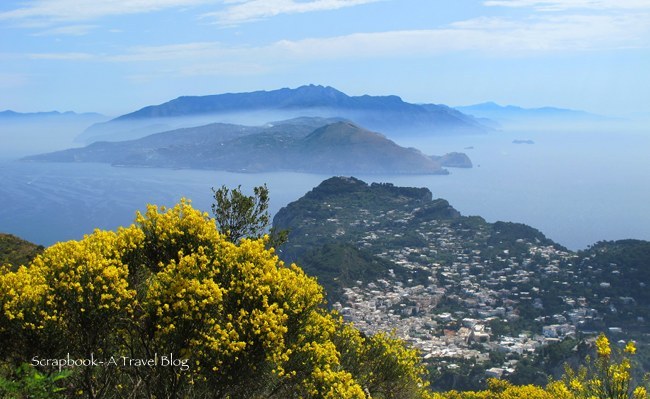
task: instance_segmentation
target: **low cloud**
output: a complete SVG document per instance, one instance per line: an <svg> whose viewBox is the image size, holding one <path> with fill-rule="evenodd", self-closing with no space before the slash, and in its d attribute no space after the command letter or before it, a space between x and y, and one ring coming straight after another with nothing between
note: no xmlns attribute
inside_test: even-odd
<svg viewBox="0 0 650 399"><path fill-rule="evenodd" d="M173 8L211 5L221 10L203 14L203 18L213 18L218 24L227 25L233 25L272 17L283 14L290 14L332 10L387 0L311 0L307 1L287 0L111 0L32 0L26 2L22 7L0 12L0 20L15 21L24 27L35 28L42 28L66 22L93 20L108 16L147 13ZM66 28L62 28L61 34L66 34Z"/></svg>
<svg viewBox="0 0 650 399"><path fill-rule="evenodd" d="M98 27L97 25L71 25L69 26L63 26L55 28L49 29L33 34L33 36L82 36L87 34L91 31Z"/></svg>
<svg viewBox="0 0 650 399"><path fill-rule="evenodd" d="M23 7L7 11L0 12L0 20L8 20L21 21L27 26L49 25L67 21L82 21L95 19L107 16L143 13L157 11L168 8L194 6L209 3L215 3L215 0L96 0L33 0L25 3Z"/></svg>
<svg viewBox="0 0 650 399"><path fill-rule="evenodd" d="M624 10L635 9L650 9L650 3L646 0L491 0L489 1L484 1L484 5L489 6L512 7L531 7L539 11L564 11L574 9L584 9L605 10L620 9Z"/></svg>
<svg viewBox="0 0 650 399"><path fill-rule="evenodd" d="M462 51L475 51L495 56L525 56L534 55L539 52L555 52L650 47L650 26L646 25L650 15L643 15L613 16L598 15L592 16L569 16L530 20L520 22L498 18L481 18L455 23L446 28L430 30L411 30L376 33L362 33L323 39L307 39L296 41L283 41L269 46L280 53L298 58L353 58L358 57L433 56L443 53Z"/></svg>
<svg viewBox="0 0 650 399"><path fill-rule="evenodd" d="M136 63L165 63L164 72L160 67L150 73L167 73L171 76L248 75L263 74L312 62L343 59L421 58L456 52L475 52L492 57L527 57L556 52L597 51L650 47L650 11L639 10L635 12L567 14L547 13L534 13L522 19L515 19L500 17L481 17L457 22L435 29L389 31L385 32L361 33L322 38L308 38L296 40L283 40L256 46L233 46L218 42L194 42L156 46L135 46L116 54L62 53L40 53L27 55L31 59ZM537 4L541 1L511 0L507 3ZM239 1L237 5L253 3Z"/></svg>
<svg viewBox="0 0 650 399"><path fill-rule="evenodd" d="M26 55L28 58L34 60L51 60L72 61L89 60L93 59L97 59L97 56L89 53L34 53Z"/></svg>
<svg viewBox="0 0 650 399"><path fill-rule="evenodd" d="M226 3L236 3L221 11L203 14L207 18L214 18L217 23L223 25L234 25L268 18L283 14L291 14L333 10L376 2L385 0L316 0L306 1L284 0L238 0L234 1L226 1Z"/></svg>

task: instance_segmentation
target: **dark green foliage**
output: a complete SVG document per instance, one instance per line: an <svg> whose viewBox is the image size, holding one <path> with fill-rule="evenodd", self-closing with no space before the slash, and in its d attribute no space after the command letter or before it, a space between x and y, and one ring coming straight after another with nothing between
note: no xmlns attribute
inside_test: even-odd
<svg viewBox="0 0 650 399"><path fill-rule="evenodd" d="M533 356L523 358L518 362L514 373L506 378L511 382L518 385L530 384L541 385L545 385L549 378L559 379L565 371L565 365L569 365L572 367L578 366L584 359L588 355L593 356L594 352L593 347L585 343L585 341L572 338L568 338L560 342L552 343L538 349Z"/></svg>
<svg viewBox="0 0 650 399"><path fill-rule="evenodd" d="M460 213L449 204L449 202L443 199L437 199L427 204L420 209L414 213L414 218L418 220L426 221L434 219L452 219L460 217Z"/></svg>
<svg viewBox="0 0 650 399"><path fill-rule="evenodd" d="M492 225L493 233L490 240L488 240L488 245L493 245L505 243L514 243L518 240L523 240L537 243L543 245L553 245L559 248L563 248L549 239L542 233L538 230L525 224L508 222L497 221Z"/></svg>
<svg viewBox="0 0 650 399"><path fill-rule="evenodd" d="M602 241L595 244L586 250L579 253L585 263L589 263L593 267L601 269L603 276L611 285L612 295L633 296L637 302L650 305L650 250L650 242L638 240L621 240L617 241Z"/></svg>
<svg viewBox="0 0 650 399"><path fill-rule="evenodd" d="M24 363L12 370L7 366L0 370L0 398L7 399L51 399L64 398L65 385L65 379L70 375L70 371L56 372L49 374L44 374L36 370L30 364Z"/></svg>
<svg viewBox="0 0 650 399"><path fill-rule="evenodd" d="M318 283L324 287L331 302L340 300L344 288L354 286L357 281L370 282L387 274L389 269L393 269L395 273L405 276L407 272L404 268L397 266L390 262L360 250L348 244L336 243L331 243L311 250L302 257L303 268L307 274L318 276Z"/></svg>
<svg viewBox="0 0 650 399"><path fill-rule="evenodd" d="M214 202L211 207L218 229L227 236L230 241L236 243L243 238L259 239L266 233L270 223L270 215L268 211L269 191L265 183L263 186L254 187L254 195L246 196L241 191L241 186L231 190L224 186L217 190L212 187ZM269 239L267 243L267 248L278 248L288 240L288 230L283 230L272 228L268 231Z"/></svg>
<svg viewBox="0 0 650 399"><path fill-rule="evenodd" d="M646 334L650 319L650 242L638 240L621 240L617 241L605 241L599 242L587 249L578 253L580 261L577 267L588 285L585 290L585 295L591 294L610 298L609 302L600 304L597 309L602 311L606 314L605 322L610 325L624 326L628 330L640 335Z"/></svg>
<svg viewBox="0 0 650 399"><path fill-rule="evenodd" d="M44 248L42 246L36 245L9 234L0 233L0 265L5 264L10 264L14 270L19 266L28 264L35 256L42 252Z"/></svg>
<svg viewBox="0 0 650 399"><path fill-rule="evenodd" d="M436 364L429 365L429 374L432 387L437 391L459 390L460 391L485 389L485 375L486 365L478 364L473 360L469 359L446 358L441 360Z"/></svg>
<svg viewBox="0 0 650 399"><path fill-rule="evenodd" d="M258 238L262 236L270 221L270 216L268 212L269 191L266 185L255 187L253 196L247 196L241 192L241 185L236 188L231 190L224 185L218 190L212 189L215 202L212 205L212 210L218 229L229 238L230 241L237 243L240 239L245 237L252 238Z"/></svg>

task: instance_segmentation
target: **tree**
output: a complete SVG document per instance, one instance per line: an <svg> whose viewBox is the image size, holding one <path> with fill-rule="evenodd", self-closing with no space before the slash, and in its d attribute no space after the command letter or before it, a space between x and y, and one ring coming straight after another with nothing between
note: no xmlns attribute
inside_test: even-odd
<svg viewBox="0 0 650 399"><path fill-rule="evenodd" d="M266 184L254 188L254 195L247 196L241 192L241 185L231 190L224 185L218 190L212 188L214 201L211 207L215 220L220 231L227 236L230 241L237 243L243 238L259 239L265 235L270 224L270 215L268 211L269 191ZM266 246L276 248L288 240L288 230L277 231L274 227L269 230L269 240Z"/></svg>
<svg viewBox="0 0 650 399"><path fill-rule="evenodd" d="M212 205L212 210L217 226L222 233L226 235L231 242L238 243L243 237L252 238L260 238L264 233L270 222L270 216L268 211L269 193L265 183L263 186L254 187L254 196L247 196L241 192L241 184L236 188L231 190L224 185L220 189L216 190L212 187L214 202Z"/></svg>

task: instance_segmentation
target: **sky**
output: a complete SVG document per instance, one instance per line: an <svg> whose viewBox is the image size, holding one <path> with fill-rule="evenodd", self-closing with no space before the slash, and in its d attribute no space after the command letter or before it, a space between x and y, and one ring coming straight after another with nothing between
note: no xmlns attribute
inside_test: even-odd
<svg viewBox="0 0 650 399"><path fill-rule="evenodd" d="M1 0L0 5L0 110L10 109L18 112L57 111L95 112L116 116L181 96L269 90L312 84L330 85L350 95L397 95L409 102L466 105L490 101L527 107L555 106L614 116L650 113L650 0L206 0Z"/></svg>

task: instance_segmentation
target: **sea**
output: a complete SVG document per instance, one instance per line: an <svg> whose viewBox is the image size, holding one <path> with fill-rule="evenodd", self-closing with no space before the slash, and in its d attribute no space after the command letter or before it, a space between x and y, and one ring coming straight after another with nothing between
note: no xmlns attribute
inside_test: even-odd
<svg viewBox="0 0 650 399"><path fill-rule="evenodd" d="M617 132L593 130L570 131L537 129L529 131L495 132L486 135L429 137L425 134L410 139L394 139L400 144L417 148L427 154L441 154L454 151L467 153L473 163L473 168L463 169L449 168L450 175L354 175L365 182L389 182L399 186L428 187L436 198L444 198L464 215L479 215L491 223L498 220L525 223L540 230L548 237L572 250L583 249L597 241L633 238L650 240L650 129L633 129ZM272 173L246 174L204 170L114 167L106 164L82 163L47 163L22 161L9 147L0 148L0 232L10 233L30 241L47 246L59 241L79 239L97 229L113 229L133 223L137 210L143 211L147 204L172 206L182 198L189 198L195 207L209 212L212 201L212 188L241 186L243 191L251 193L253 187L266 183L270 191L270 211L273 215L282 207L299 198L330 176L298 173Z"/></svg>

